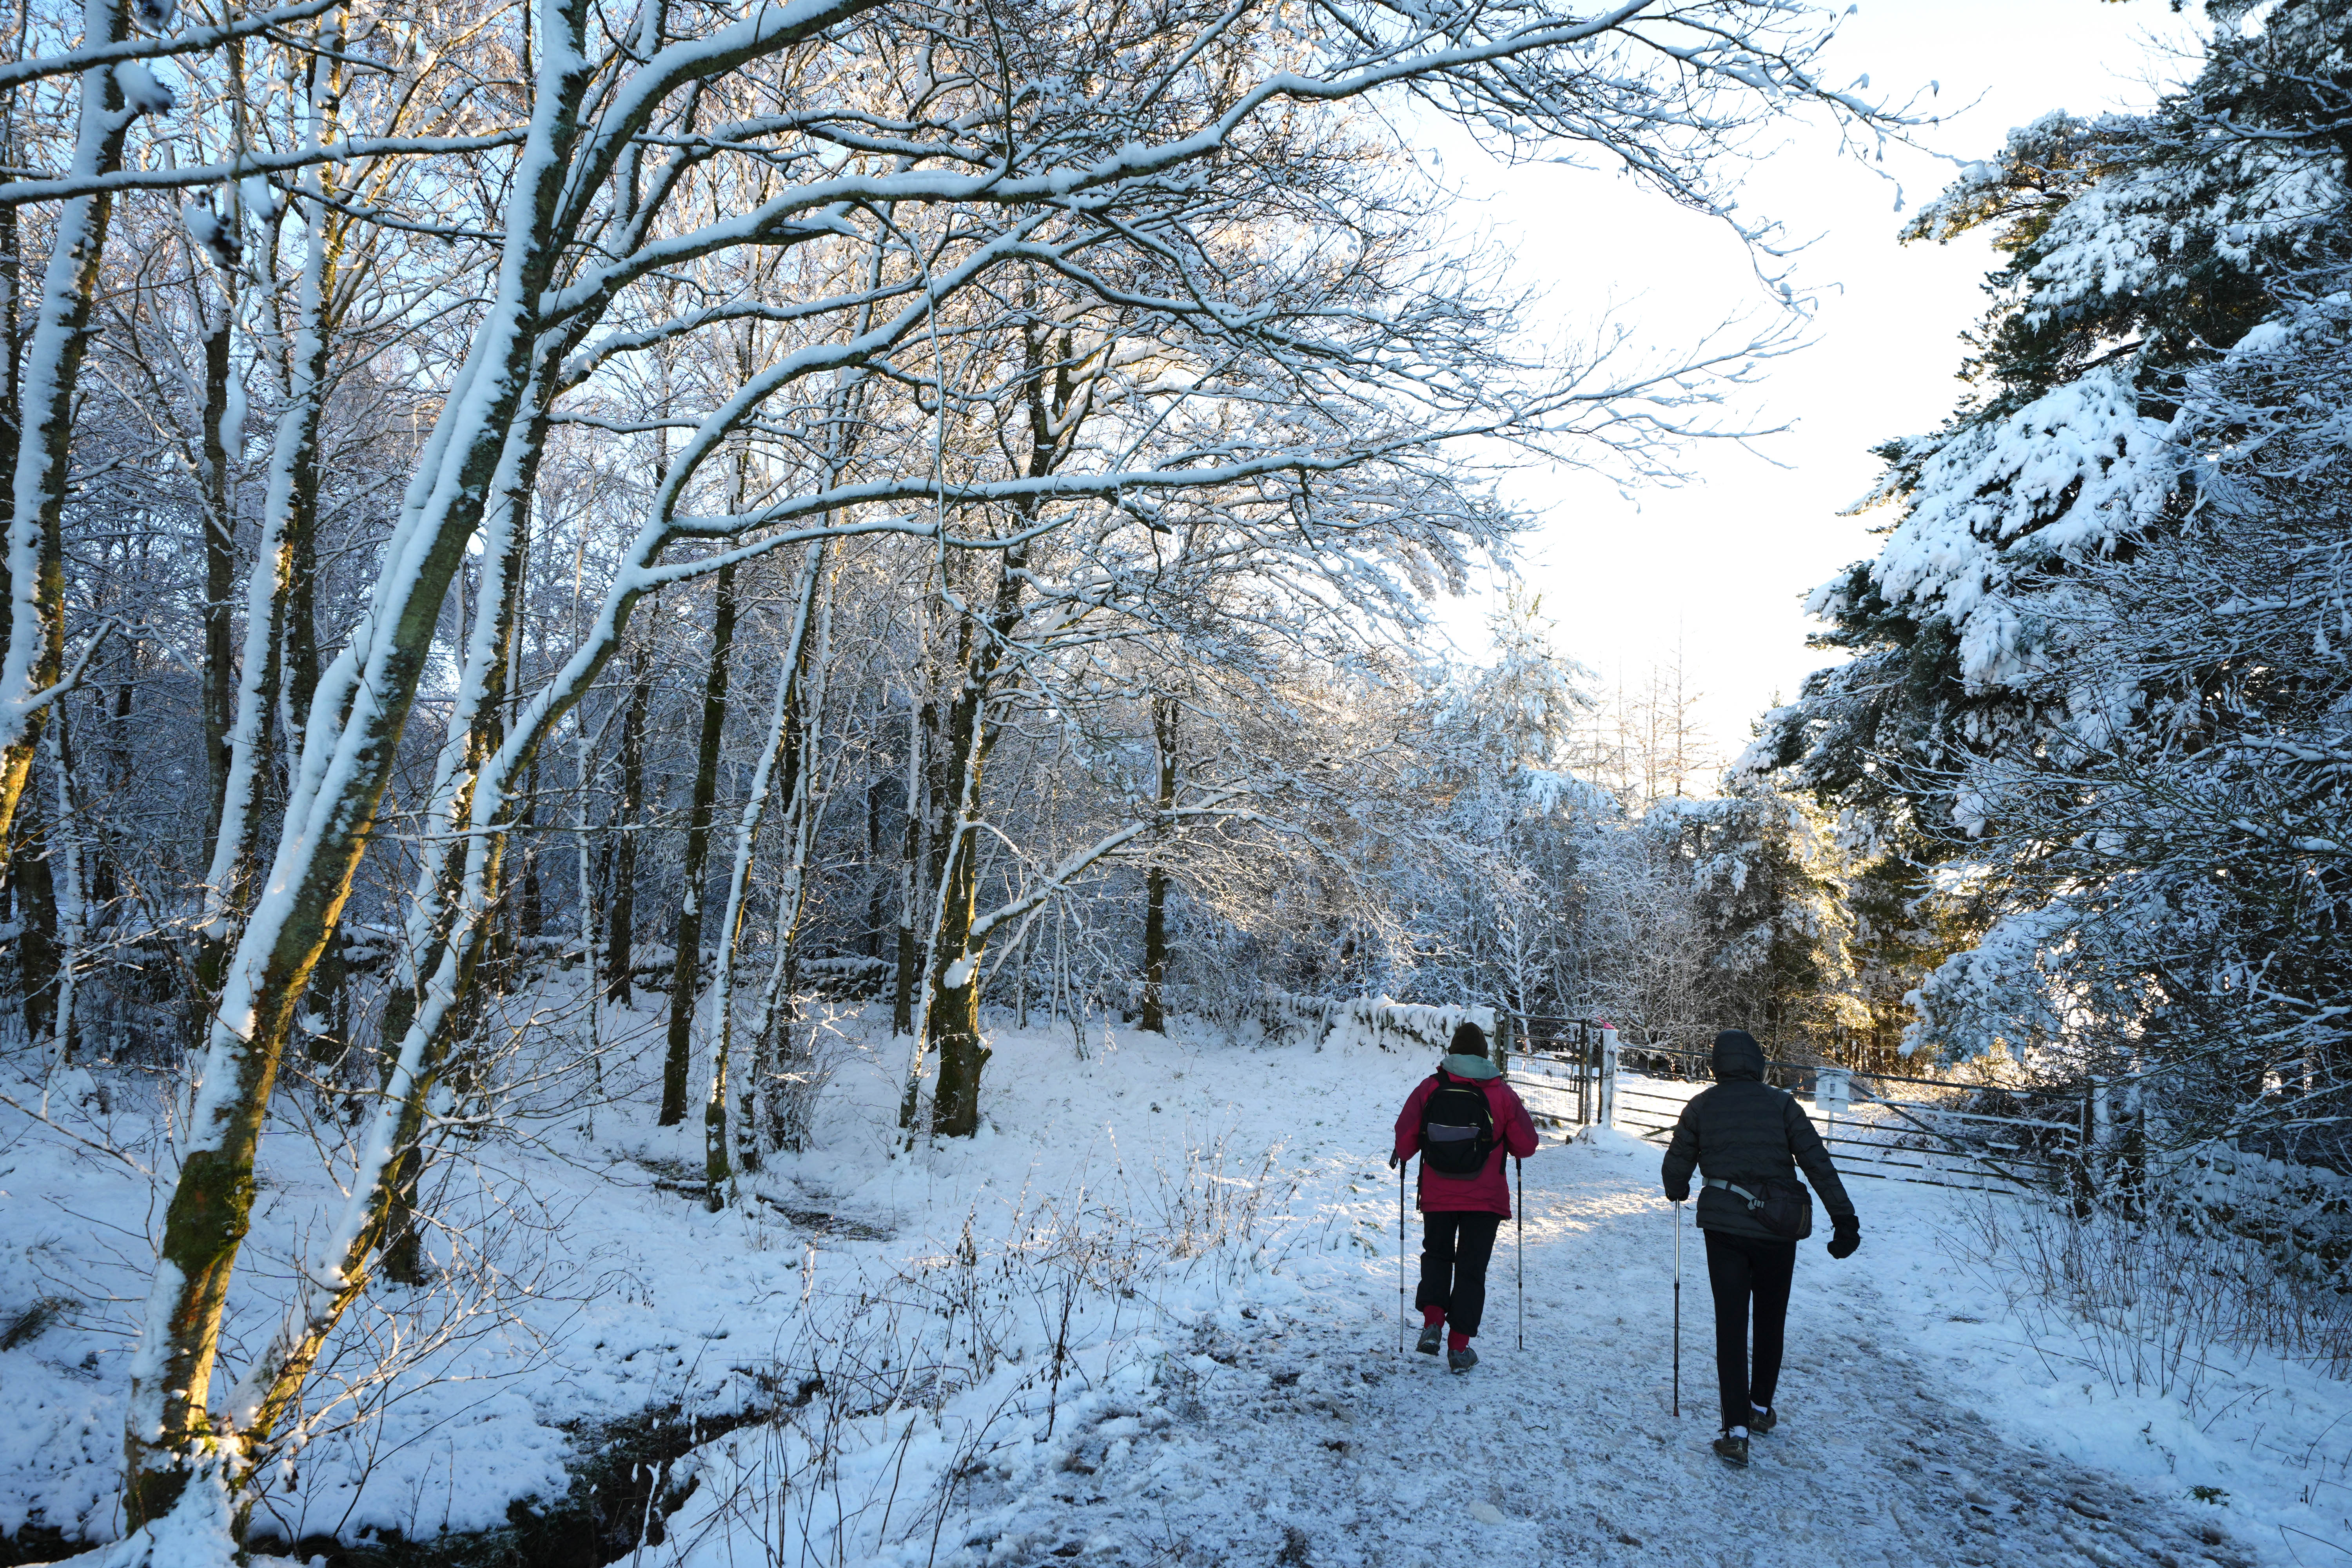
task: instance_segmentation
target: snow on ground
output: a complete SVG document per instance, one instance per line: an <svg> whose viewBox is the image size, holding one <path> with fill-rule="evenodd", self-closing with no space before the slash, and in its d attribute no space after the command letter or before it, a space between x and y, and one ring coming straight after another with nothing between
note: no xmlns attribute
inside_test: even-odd
<svg viewBox="0 0 2352 1568"><path fill-rule="evenodd" d="M1901 1296L1859 1268L1835 1272L1825 1258L1807 1258L1793 1315L1781 1431L1759 1441L1751 1470L1729 1472L1706 1451L1713 1400L1696 1249L1686 1258L1684 1416L1671 1415L1670 1230L1648 1146L1609 1136L1538 1154L1528 1169L1526 1349L1515 1347L1512 1259L1506 1251L1479 1370L1460 1379L1396 1346L1394 1284L1373 1270L1347 1300L1222 1331L1162 1406L1175 1418L1155 1429L1115 1402L1104 1425L1133 1450L1087 1472L1066 1467L1003 1503L967 1537L997 1562L1044 1562L1049 1554L1192 1563L1452 1563L1471 1555L1524 1562L1874 1564L2248 1561L2250 1554L2210 1520L2080 1464L2006 1440L1926 1358L1902 1345Z"/></svg>
<svg viewBox="0 0 2352 1568"><path fill-rule="evenodd" d="M1858 1180L1864 1247L1842 1265L1808 1242L1800 1263L1780 1429L1739 1474L1712 1458L1711 1315L1698 1237L1685 1236L1682 1416L1672 1415L1672 1210L1657 1192L1655 1149L1622 1133L1553 1134L1526 1169L1525 1350L1515 1345L1517 1254L1504 1231L1477 1371L1459 1379L1398 1346L1397 1182L1381 1165L1396 1106L1429 1063L1365 1044L1270 1046L1195 1028L1171 1039L1097 1029L1081 1061L1067 1028L997 1031L980 1138L905 1153L892 1114L904 1051L853 1020L854 1053L824 1100L814 1149L761 1174L759 1201L714 1215L675 1188L700 1168L700 1119L664 1131L639 1110L550 1128L531 1148L485 1143L456 1192L463 1240L499 1264L504 1287L454 1312L434 1292L385 1289L372 1328L423 1345L358 1430L338 1436L333 1411L262 1509L289 1537L478 1530L501 1523L513 1499L555 1494L583 1425L666 1405L712 1417L781 1400L792 1413L702 1442L670 1477L685 1505L635 1557L648 1566L793 1563L1453 1564L1469 1551L1520 1560L1762 1564L2332 1563L2352 1530L2336 1500L2352 1436L2346 1389L2311 1380L2263 1396L2305 1454L2279 1454L2237 1410L2123 1396L2071 1363L2057 1328L2029 1342L1990 1271L1965 1259L1973 1195ZM37 1297L62 1302L58 1318L0 1357L0 1530L44 1522L87 1540L110 1537L125 1352L152 1222L142 1178L0 1110L0 1328ZM291 1127L268 1141L258 1256L235 1303L237 1337L258 1334L283 1287L283 1259L324 1193L314 1152ZM89 1122L151 1166L158 1154L135 1108Z"/></svg>

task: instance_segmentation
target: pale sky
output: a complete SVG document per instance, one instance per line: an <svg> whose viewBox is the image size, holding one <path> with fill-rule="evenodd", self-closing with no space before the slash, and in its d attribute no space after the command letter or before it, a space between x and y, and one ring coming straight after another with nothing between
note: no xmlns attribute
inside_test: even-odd
<svg viewBox="0 0 2352 1568"><path fill-rule="evenodd" d="M1726 443L1706 443L1688 457L1689 485L1631 491L1549 468L1517 475L1506 493L1543 518L1521 563L1564 650L1628 686L1677 647L1717 745L1736 755L1757 715L1826 659L1805 645L1804 594L1874 548L1889 512L1836 515L1867 491L1878 472L1870 447L1937 426L1956 400L1961 342L1986 303L1980 282L2000 258L1979 234L1944 246L1896 244L1895 184L1838 155L1829 133L1794 134L1741 190L1741 214L1778 216L1792 235L1819 237L1797 263L1799 280L1822 291L1810 348L1776 364L1754 397L1761 424L1794 426L1759 444L1769 463ZM2203 36L2201 15L2175 16L2160 0L1864 0L1839 36L1833 86L1869 73L1869 96L1897 101L1937 80L1933 104L1952 117L1921 134L1929 147L1964 161L1991 157L2010 129L2060 108L2077 113L2144 106L2184 68L2176 53ZM1717 223L1685 213L1613 176L1550 165L1500 166L1463 141L1440 147L1448 176L1484 197L1482 220L1569 323L1612 299L1648 341L1670 343L1762 302L1759 288L1738 246ZM1898 148L1885 161L1909 210L1935 197L1954 164ZM1484 647L1485 595L1450 615L1465 650Z"/></svg>

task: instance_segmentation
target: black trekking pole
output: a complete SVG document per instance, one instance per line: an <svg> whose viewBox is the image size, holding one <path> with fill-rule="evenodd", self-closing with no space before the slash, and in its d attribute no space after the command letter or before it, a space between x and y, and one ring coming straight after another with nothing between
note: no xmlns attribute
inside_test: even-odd
<svg viewBox="0 0 2352 1568"><path fill-rule="evenodd" d="M1524 1351L1524 1160L1514 1159L1517 1176L1517 1202L1515 1214L1517 1234L1517 1349Z"/></svg>
<svg viewBox="0 0 2352 1568"><path fill-rule="evenodd" d="M1399 1279L1400 1282L1399 1351L1402 1354L1404 1350L1405 1324L1405 1269L1404 1256L1405 1236L1404 1206L1406 1162L1401 1159L1398 1163L1399 1177Z"/></svg>
<svg viewBox="0 0 2352 1568"><path fill-rule="evenodd" d="M1678 1420L1679 1409L1681 1266L1680 1223L1681 1202L1676 1200L1673 1210L1675 1231L1674 1259L1674 1324L1673 1376L1673 1414Z"/></svg>

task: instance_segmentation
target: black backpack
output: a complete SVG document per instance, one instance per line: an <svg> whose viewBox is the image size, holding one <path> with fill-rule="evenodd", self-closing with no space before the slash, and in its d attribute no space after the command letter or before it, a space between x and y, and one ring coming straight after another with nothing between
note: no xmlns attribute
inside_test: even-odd
<svg viewBox="0 0 2352 1568"><path fill-rule="evenodd" d="M1480 1173L1497 1142L1491 1107L1476 1080L1454 1078L1441 1068L1436 1074L1437 1087L1423 1101L1420 1133L1424 1166L1446 1176L1473 1176Z"/></svg>

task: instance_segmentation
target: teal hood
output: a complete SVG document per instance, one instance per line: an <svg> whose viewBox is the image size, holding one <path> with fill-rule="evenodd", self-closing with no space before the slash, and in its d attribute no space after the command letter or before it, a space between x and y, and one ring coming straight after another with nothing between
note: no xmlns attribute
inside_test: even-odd
<svg viewBox="0 0 2352 1568"><path fill-rule="evenodd" d="M1440 1064L1443 1070L1455 1077L1480 1080L1496 1079L1500 1076L1500 1071L1489 1058L1482 1056L1457 1054L1450 1054L1443 1057Z"/></svg>

